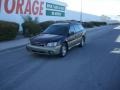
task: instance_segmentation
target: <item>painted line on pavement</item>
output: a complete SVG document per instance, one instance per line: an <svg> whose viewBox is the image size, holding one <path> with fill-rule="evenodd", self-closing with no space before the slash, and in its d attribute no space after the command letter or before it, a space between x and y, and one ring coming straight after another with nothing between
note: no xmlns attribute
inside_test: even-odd
<svg viewBox="0 0 120 90"><path fill-rule="evenodd" d="M118 26L113 29L115 29L120 30L120 26Z"/></svg>
<svg viewBox="0 0 120 90"><path fill-rule="evenodd" d="M120 48L117 48L113 49L110 53L116 54L120 54Z"/></svg>

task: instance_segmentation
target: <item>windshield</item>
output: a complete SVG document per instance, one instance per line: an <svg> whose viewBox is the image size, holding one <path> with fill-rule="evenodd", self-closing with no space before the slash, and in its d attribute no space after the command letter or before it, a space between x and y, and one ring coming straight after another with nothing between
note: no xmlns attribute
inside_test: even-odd
<svg viewBox="0 0 120 90"><path fill-rule="evenodd" d="M43 33L44 34L48 34L61 35L65 36L68 35L69 29L69 25L52 25L46 29Z"/></svg>

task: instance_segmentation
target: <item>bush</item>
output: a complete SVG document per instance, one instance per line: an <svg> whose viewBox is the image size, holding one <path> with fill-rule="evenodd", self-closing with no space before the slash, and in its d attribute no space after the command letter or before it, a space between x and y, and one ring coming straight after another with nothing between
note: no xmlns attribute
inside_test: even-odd
<svg viewBox="0 0 120 90"><path fill-rule="evenodd" d="M16 23L4 21L0 21L0 41L11 40L15 38L16 38L16 36L18 32L19 28L19 25Z"/></svg>
<svg viewBox="0 0 120 90"><path fill-rule="evenodd" d="M94 26L98 26L105 25L108 23L104 22L99 22L91 21L93 22L89 22L92 23Z"/></svg>
<svg viewBox="0 0 120 90"><path fill-rule="evenodd" d="M28 37L36 35L40 33L41 31L41 30L38 24L33 23L29 22L26 22L22 24L23 30L23 35L26 37Z"/></svg>
<svg viewBox="0 0 120 90"><path fill-rule="evenodd" d="M34 36L40 33L41 31L41 29L38 23L38 18L35 18L34 20L29 16L25 16L27 17L23 17L24 21L23 25L22 23L23 30L23 34L25 37L29 37Z"/></svg>
<svg viewBox="0 0 120 90"><path fill-rule="evenodd" d="M107 23L105 22L98 22L93 21L89 22L82 22L82 25L86 28L93 28L95 26L107 25Z"/></svg>
<svg viewBox="0 0 120 90"><path fill-rule="evenodd" d="M87 22L82 22L83 27L86 28L93 28L94 27L93 23Z"/></svg>

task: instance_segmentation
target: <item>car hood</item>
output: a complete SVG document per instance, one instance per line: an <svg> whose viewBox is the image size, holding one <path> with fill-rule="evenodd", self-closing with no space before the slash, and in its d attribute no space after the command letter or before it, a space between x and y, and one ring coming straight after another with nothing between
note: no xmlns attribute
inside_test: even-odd
<svg viewBox="0 0 120 90"><path fill-rule="evenodd" d="M31 37L31 42L38 42L43 43L56 42L64 39L66 37L64 36L59 35L47 34L41 34L36 36L32 38Z"/></svg>

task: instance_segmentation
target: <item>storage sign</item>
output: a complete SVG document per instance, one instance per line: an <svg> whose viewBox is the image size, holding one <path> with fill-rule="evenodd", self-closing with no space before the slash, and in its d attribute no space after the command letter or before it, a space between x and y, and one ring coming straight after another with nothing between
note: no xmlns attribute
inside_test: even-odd
<svg viewBox="0 0 120 90"><path fill-rule="evenodd" d="M37 15L46 16L44 15L49 16L61 16L59 17L65 16L65 6L60 5L52 3L50 2L49 4L48 0L47 1L43 0L44 1L40 0L0 0L0 12L2 11L7 14L14 14L12 13L19 14L23 14L23 15L27 14L32 15Z"/></svg>

